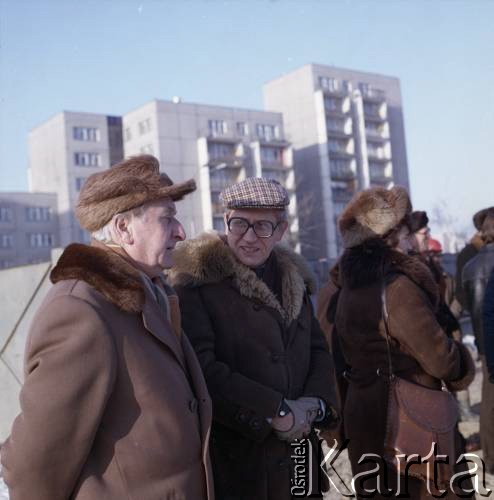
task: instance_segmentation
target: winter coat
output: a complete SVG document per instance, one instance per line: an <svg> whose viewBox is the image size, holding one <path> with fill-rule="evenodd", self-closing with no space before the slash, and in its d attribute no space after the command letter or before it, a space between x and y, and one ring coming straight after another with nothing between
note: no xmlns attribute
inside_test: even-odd
<svg viewBox="0 0 494 500"><path fill-rule="evenodd" d="M225 242L217 236L206 235L181 244L175 255L175 265L171 278L180 299L183 327L198 355L213 402L213 419L211 450L217 498L264 500L283 500L291 498L290 486L292 446L276 437L268 420L276 415L282 399L296 399L302 396L313 396L323 399L327 405L337 406L332 361L324 338L313 312L308 292L313 286L310 272L301 257L279 245L274 250L281 279L282 303L254 271L239 262ZM314 465L319 463L318 457L314 455ZM318 443L313 439L314 454ZM317 473L317 465L312 469Z"/></svg>
<svg viewBox="0 0 494 500"><path fill-rule="evenodd" d="M73 244L66 249L51 274L52 287L34 318L27 342L25 360L25 379L20 396L22 413L15 420L10 437L2 448L2 462L11 500L88 500L105 499L162 500L167 499L198 500L214 498L208 446L212 409L205 382L194 351L174 319L178 302L176 296L169 296L170 321L162 313L138 271L119 255L107 248Z"/></svg>
<svg viewBox="0 0 494 500"><path fill-rule="evenodd" d="M492 383L494 383L494 269L491 273L485 292L483 310L483 323L484 343L484 347L487 367Z"/></svg>
<svg viewBox="0 0 494 500"><path fill-rule="evenodd" d="M456 297L463 309L466 309L466 301L464 289L463 290L462 275L464 266L472 259L476 256L479 250L484 244L478 235L475 235L470 242L458 253L456 260Z"/></svg>
<svg viewBox="0 0 494 500"><path fill-rule="evenodd" d="M463 287L465 296L466 308L469 312L471 316L477 347L480 355L484 355L484 350L482 309L487 282L491 272L494 268L494 243L489 243L481 248L477 255L466 264L463 270L462 277Z"/></svg>
<svg viewBox="0 0 494 500"><path fill-rule="evenodd" d="M338 301L336 316L336 326L345 358L351 368L347 375L349 385L343 415L346 436L349 440L349 455L354 475L367 467L357 463L364 453L372 453L382 456L385 433L388 392L388 361L386 337L382 319L381 278L383 271L385 276L385 289L389 318L392 363L395 374L420 385L439 390L441 386L441 379L447 382L451 390L464 389L472 380L475 372L473 363L467 350L460 344L448 338L441 329L436 319L435 308L438 302L438 289L427 267L418 259L404 255L383 246L371 248L358 247L346 251L340 262L341 280L342 287ZM410 477L410 492L413 499L427 498L424 483ZM389 485L393 488L394 473L389 472ZM374 486L372 480L363 485L368 489ZM383 498L378 495L372 498Z"/></svg>

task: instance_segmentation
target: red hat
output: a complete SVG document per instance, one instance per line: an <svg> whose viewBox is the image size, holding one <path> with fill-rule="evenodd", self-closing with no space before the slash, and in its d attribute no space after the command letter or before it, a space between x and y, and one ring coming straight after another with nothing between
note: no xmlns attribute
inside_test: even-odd
<svg viewBox="0 0 494 500"><path fill-rule="evenodd" d="M428 249L430 252L437 253L442 253L442 246L440 242L438 240L430 238L428 241Z"/></svg>

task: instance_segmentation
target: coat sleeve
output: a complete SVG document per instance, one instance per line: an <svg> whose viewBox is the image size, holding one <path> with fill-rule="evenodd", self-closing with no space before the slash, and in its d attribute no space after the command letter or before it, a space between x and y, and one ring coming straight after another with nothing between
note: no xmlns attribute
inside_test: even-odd
<svg viewBox="0 0 494 500"><path fill-rule="evenodd" d="M456 381L467 374L463 372L460 352L455 342L447 337L437 322L432 305L423 291L407 277L401 276L387 286L386 292L389 320L390 335L398 341L401 350L415 359L426 373L436 378L446 381Z"/></svg>
<svg viewBox="0 0 494 500"><path fill-rule="evenodd" d="M214 419L226 427L235 431L252 440L263 441L272 429L266 418L274 417L281 403L283 395L279 392L230 369L228 365L216 359L215 348L215 331L203 301L199 287L176 287L180 300L180 307L182 315L182 326L194 349L204 373L213 404Z"/></svg>
<svg viewBox="0 0 494 500"><path fill-rule="evenodd" d="M483 307L483 320L484 342L484 347L486 359L486 363L491 380L494 382L494 270L490 276L486 289Z"/></svg>
<svg viewBox="0 0 494 500"><path fill-rule="evenodd" d="M307 296L308 307L311 309L311 333L310 368L304 389L304 396L314 396L324 400L325 404L339 413L340 404L337 389L335 372L333 359L329 351L327 343L319 323L315 317L313 311L310 301ZM333 424L328 421L328 425Z"/></svg>
<svg viewBox="0 0 494 500"><path fill-rule="evenodd" d="M90 450L115 379L115 362L114 347L105 323L93 307L86 302L72 296L64 295L53 299L35 316L26 347L25 379L20 395L21 412L14 422L10 436L2 448L2 462L4 469L4 478L9 490L11 500L67 500L72 493Z"/></svg>

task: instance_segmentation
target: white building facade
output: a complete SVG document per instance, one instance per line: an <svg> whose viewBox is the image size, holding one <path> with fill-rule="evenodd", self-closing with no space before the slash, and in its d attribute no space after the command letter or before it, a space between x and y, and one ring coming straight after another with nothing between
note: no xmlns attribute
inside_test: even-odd
<svg viewBox="0 0 494 500"><path fill-rule="evenodd" d="M223 213L218 194L226 187L248 177L265 177L277 180L288 190L291 200L289 207L289 237L293 246L297 248L298 223L293 162L291 145L284 138L283 121L280 113L181 102L178 98L174 101L154 100L123 116L124 152L126 156L148 153L157 157L163 170L177 183L193 177L198 185L198 190L179 204L179 214L188 235L192 237L203 231L214 229L224 232Z"/></svg>
<svg viewBox="0 0 494 500"><path fill-rule="evenodd" d="M60 246L65 246L72 242L88 242L89 235L81 229L74 215L74 209L81 188L89 175L108 168L123 158L121 118L99 114L63 111L29 132L29 190L34 193L47 192L57 193L57 210L59 221Z"/></svg>
<svg viewBox="0 0 494 500"><path fill-rule="evenodd" d="M348 202L357 191L376 185L390 187L395 184L409 188L409 183L400 88L397 78L320 65L310 64L265 84L264 89L265 109L282 112L287 139L293 144L296 175L296 189L299 205L300 239L304 256L312 261L334 260L342 251L337 224L337 219Z"/></svg>

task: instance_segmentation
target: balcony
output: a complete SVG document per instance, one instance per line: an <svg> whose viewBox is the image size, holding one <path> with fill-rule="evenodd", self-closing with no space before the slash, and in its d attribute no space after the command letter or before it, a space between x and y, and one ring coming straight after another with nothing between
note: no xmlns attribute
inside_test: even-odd
<svg viewBox="0 0 494 500"><path fill-rule="evenodd" d="M383 123L380 122L366 121L365 126L366 136L374 140L385 140L389 139L389 126L387 122Z"/></svg>
<svg viewBox="0 0 494 500"><path fill-rule="evenodd" d="M217 168L220 164L223 168L241 168L244 160L243 149L242 151L241 146L235 143L225 142L212 142L208 141L208 166Z"/></svg>
<svg viewBox="0 0 494 500"><path fill-rule="evenodd" d="M328 136L339 137L347 137L352 135L352 120L349 118L344 119L338 118L327 118L326 123Z"/></svg>
<svg viewBox="0 0 494 500"><path fill-rule="evenodd" d="M385 102L380 103L370 102L364 102L364 115L366 120L368 119L381 121L385 121L387 118L387 106Z"/></svg>
<svg viewBox="0 0 494 500"><path fill-rule="evenodd" d="M351 181L356 178L356 174L354 166L354 162L350 161L346 162L338 161L340 160L332 161L330 159L330 174L332 180L341 181Z"/></svg>
<svg viewBox="0 0 494 500"><path fill-rule="evenodd" d="M392 169L392 165L389 161L383 164L379 163L369 162L369 169L370 179L371 183L382 184L387 184L393 180Z"/></svg>
<svg viewBox="0 0 494 500"><path fill-rule="evenodd" d="M369 86L364 86L360 89L364 100L374 102L381 102L385 101L386 97L385 91Z"/></svg>

